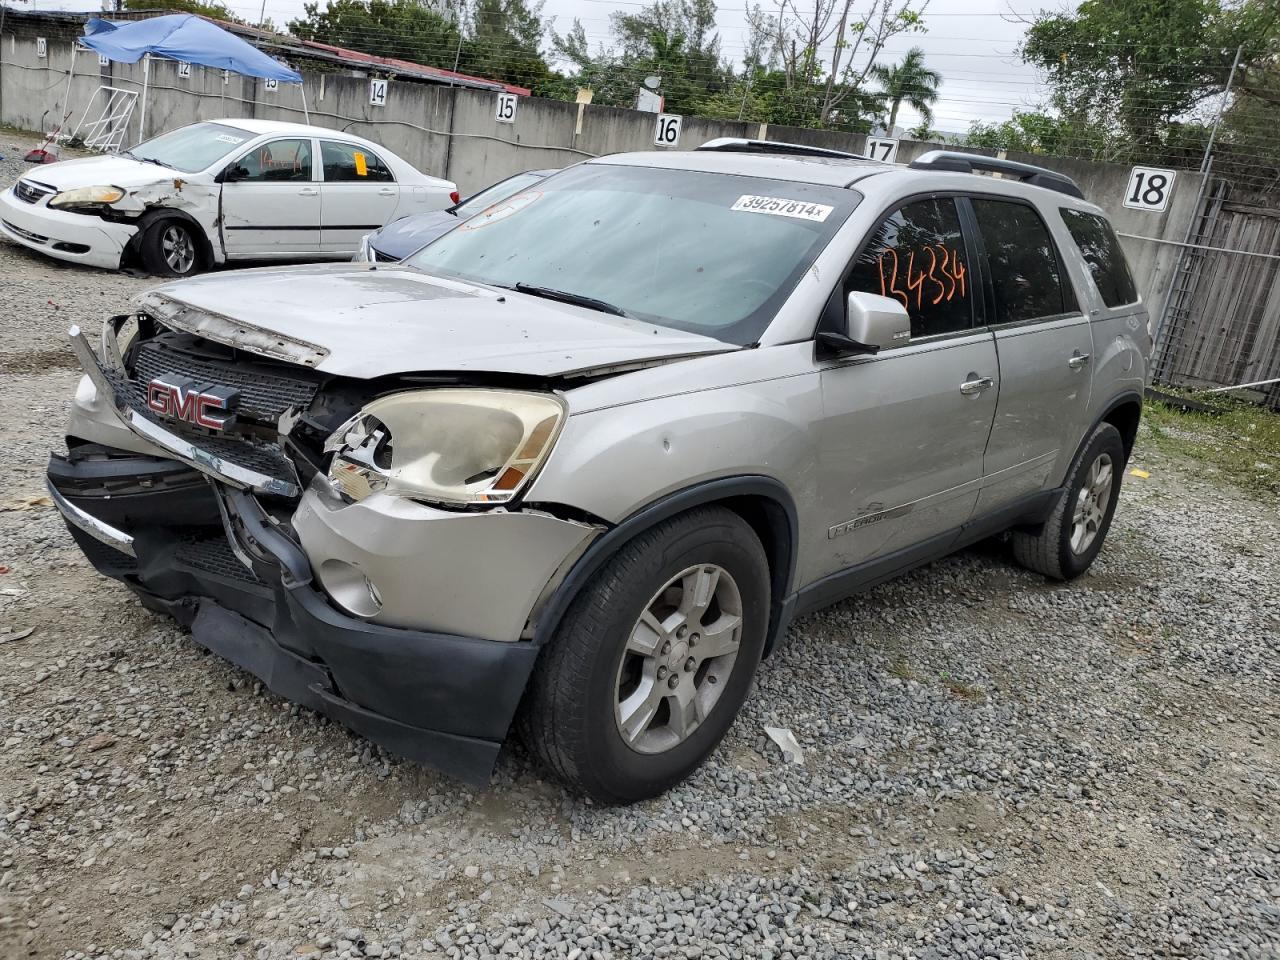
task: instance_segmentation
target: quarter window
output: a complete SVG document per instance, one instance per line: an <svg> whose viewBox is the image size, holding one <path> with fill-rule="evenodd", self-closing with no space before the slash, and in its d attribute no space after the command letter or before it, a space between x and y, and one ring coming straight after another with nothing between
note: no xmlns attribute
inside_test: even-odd
<svg viewBox="0 0 1280 960"><path fill-rule="evenodd" d="M1136 288L1117 237L1108 221L1104 217L1076 210L1062 208L1061 213L1068 230L1081 253L1104 302L1109 307L1117 307L1136 302L1138 298Z"/></svg>
<svg viewBox="0 0 1280 960"><path fill-rule="evenodd" d="M848 291L864 291L899 300L910 314L912 338L917 338L969 329L973 323L972 284L956 203L950 198L923 200L907 204L889 216L877 227L855 263L848 286Z"/></svg>
<svg viewBox="0 0 1280 960"><path fill-rule="evenodd" d="M973 198L972 204L986 253L994 296L995 315L992 322L999 324L1022 322L1061 315L1078 310L1074 294L1062 278L1057 251L1044 221L1032 207L1021 203Z"/></svg>
<svg viewBox="0 0 1280 960"><path fill-rule="evenodd" d="M265 143L255 148L237 161L238 173L242 172L248 175L237 175L238 182L292 182L312 180L312 147L310 139L284 139Z"/></svg>
<svg viewBox="0 0 1280 960"><path fill-rule="evenodd" d="M359 145L326 141L321 141L321 155L325 182L391 182L395 179L390 170L376 154Z"/></svg>

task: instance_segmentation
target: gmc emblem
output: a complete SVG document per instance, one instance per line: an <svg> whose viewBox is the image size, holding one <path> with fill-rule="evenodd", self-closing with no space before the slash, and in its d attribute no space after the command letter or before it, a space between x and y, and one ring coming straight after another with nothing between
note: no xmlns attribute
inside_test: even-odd
<svg viewBox="0 0 1280 960"><path fill-rule="evenodd" d="M207 429L221 431L233 422L240 392L232 388L204 385L188 377L176 376L161 376L153 379L147 385L146 403L149 410L161 416L184 421Z"/></svg>

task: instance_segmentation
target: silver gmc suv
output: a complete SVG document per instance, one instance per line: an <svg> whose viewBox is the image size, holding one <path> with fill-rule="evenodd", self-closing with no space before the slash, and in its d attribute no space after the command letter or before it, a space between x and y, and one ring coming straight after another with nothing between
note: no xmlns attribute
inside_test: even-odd
<svg viewBox="0 0 1280 960"><path fill-rule="evenodd" d="M930 153L904 168L795 145L726 140L692 151L614 155L571 167L491 207L400 263L277 268L214 275L159 287L105 323L98 346L73 327L71 341L86 372L72 405L65 453L54 453L47 472L52 497L93 565L190 629L195 641L261 678L272 690L337 720L393 752L482 784L513 724L532 753L572 788L611 803L649 798L688 776L724 736L748 693L754 673L794 618L978 540L1008 531L1013 558L1050 578L1069 579L1087 570L1105 541L1139 420L1150 342L1145 311L1109 223L1068 178L1040 168L954 153Z"/></svg>

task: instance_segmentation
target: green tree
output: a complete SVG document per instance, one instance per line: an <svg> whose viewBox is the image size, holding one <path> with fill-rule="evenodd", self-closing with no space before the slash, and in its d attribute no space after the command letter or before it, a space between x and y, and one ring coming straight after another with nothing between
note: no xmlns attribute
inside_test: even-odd
<svg viewBox="0 0 1280 960"><path fill-rule="evenodd" d="M1043 70L1050 89L1049 107L1082 132L1079 153L1114 160L1166 158L1171 134L1179 140L1179 126L1202 119L1216 107L1238 46L1246 64L1257 62L1274 42L1277 18L1275 0L1084 0L1074 12L1042 15L1029 27L1021 58Z"/></svg>
<svg viewBox="0 0 1280 960"><path fill-rule="evenodd" d="M938 89L942 81L941 73L925 66L923 48L912 47L900 63L890 66L875 64L871 67L870 74L882 87L882 95L889 105L885 129L890 135L895 127L901 103L905 102L919 113L926 127L933 119L932 105L938 100Z"/></svg>
<svg viewBox="0 0 1280 960"><path fill-rule="evenodd" d="M1044 112L1032 111L1016 111L1011 119L998 124L987 124L977 121L973 123L964 139L966 145L997 150L1043 154L1078 155L1082 152L1090 154L1102 150L1105 137L1103 132Z"/></svg>
<svg viewBox="0 0 1280 960"><path fill-rule="evenodd" d="M191 13L211 19L239 23L245 22L223 4L212 0L205 2L198 0L124 0L123 8L130 11L143 10L149 11L160 10L175 12Z"/></svg>

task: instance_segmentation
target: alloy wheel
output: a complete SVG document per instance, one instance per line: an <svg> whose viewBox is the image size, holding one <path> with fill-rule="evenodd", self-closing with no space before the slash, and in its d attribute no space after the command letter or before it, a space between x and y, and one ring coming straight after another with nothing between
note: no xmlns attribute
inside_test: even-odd
<svg viewBox="0 0 1280 960"><path fill-rule="evenodd" d="M192 269L196 256L194 243L188 230L179 224L172 223L166 226L161 236L161 251L168 266L177 274L186 274Z"/></svg>
<svg viewBox="0 0 1280 960"><path fill-rule="evenodd" d="M722 566L702 564L682 570L656 592L631 630L616 679L615 720L623 741L639 753L652 754L665 752L684 742L705 720L724 691L738 657L743 622L741 594L732 576Z"/></svg>
<svg viewBox="0 0 1280 960"><path fill-rule="evenodd" d="M1077 556L1087 551L1096 539L1103 524L1110 501L1114 475L1114 465L1110 454L1103 452L1097 457L1090 466L1077 497L1073 514L1070 544L1072 550Z"/></svg>

